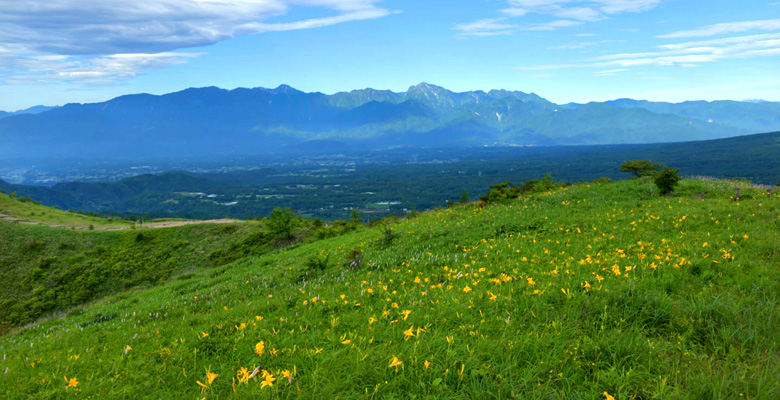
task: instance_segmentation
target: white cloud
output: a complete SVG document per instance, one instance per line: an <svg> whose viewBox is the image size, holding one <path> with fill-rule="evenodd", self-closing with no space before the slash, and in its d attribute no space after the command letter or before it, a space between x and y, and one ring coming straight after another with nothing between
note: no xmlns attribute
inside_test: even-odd
<svg viewBox="0 0 780 400"><path fill-rule="evenodd" d="M705 64L720 62L736 59L743 59L761 57L773 57L780 56L780 33L731 37L702 41L683 42L656 46L657 51L651 51L635 53L618 53L582 60L568 64L528 66L523 66L516 69L532 71L571 68L610 68L610 72L617 68L624 69L633 67L654 66L696 67Z"/></svg>
<svg viewBox="0 0 780 400"><path fill-rule="evenodd" d="M743 32L753 30L770 30L768 31L780 30L780 19L747 21L723 23L701 27L696 29L679 31L663 35L657 36L660 38L685 38L713 36L728 33L732 33Z"/></svg>
<svg viewBox="0 0 780 400"><path fill-rule="evenodd" d="M525 9L513 7L514 8L509 8L500 10L502 13L510 17L520 17L526 15L529 11Z"/></svg>
<svg viewBox="0 0 780 400"><path fill-rule="evenodd" d="M628 12L632 12L632 13L649 11L657 6L660 0L603 0L596 3L600 3L602 11L608 14L616 14Z"/></svg>
<svg viewBox="0 0 780 400"><path fill-rule="evenodd" d="M204 53L192 53L165 52L152 54L118 54L96 57L70 56L37 56L0 60L0 67L11 72L6 74L5 82L9 84L40 83L58 81L66 81L76 83L101 84L107 84L131 78L138 75L147 70L162 68L183 63L189 58L200 56Z"/></svg>
<svg viewBox="0 0 780 400"><path fill-rule="evenodd" d="M642 12L650 10L657 6L660 0L508 0L511 7L525 9L541 14L552 13L561 10L582 9L586 8L592 10L587 13L597 12L607 14L618 14L630 12Z"/></svg>
<svg viewBox="0 0 780 400"><path fill-rule="evenodd" d="M513 30L518 28L518 25L505 23L506 18L497 18L495 19L486 19L473 22L456 25L453 29L461 32L457 36L488 36L505 35L513 33Z"/></svg>
<svg viewBox="0 0 780 400"><path fill-rule="evenodd" d="M240 35L322 27L352 21L374 19L389 15L394 12L377 6L378 0L150 0L138 1L116 0L30 0L18 1L0 0L0 58L0 65L16 65L13 70L0 71L4 76L17 76L23 80L30 76L45 76L48 80L59 76L66 81L83 81L87 79L121 79L147 69L163 67L182 62L192 56L176 50L205 46ZM292 10L301 7L316 7L330 10L333 15L320 18L282 21ZM26 70L24 66L41 56L56 55L68 56L67 60L55 60L48 64L49 71L39 69L44 66L38 63L36 69ZM108 73L101 63L111 63L121 59L124 73ZM84 70L72 71L75 64ZM126 57L131 54L147 57ZM14 51L3 51L11 47Z"/></svg>
<svg viewBox="0 0 780 400"><path fill-rule="evenodd" d="M561 45L546 48L549 50L576 50L597 45L599 42L578 42L576 43L572 43Z"/></svg>
<svg viewBox="0 0 780 400"><path fill-rule="evenodd" d="M22 44L34 50L62 54L108 54L126 52L160 52L208 45L241 34L259 33L271 30L287 30L326 26L349 21L378 18L390 14L389 10L375 6L376 0L151 0L140 1L112 0L26 0L22 2L0 0L0 42ZM334 11L334 16L301 21L261 23L271 18L282 17L297 6L326 8Z"/></svg>
<svg viewBox="0 0 780 400"><path fill-rule="evenodd" d="M627 69L611 69L613 70L608 70L600 71L596 72L596 75L601 76L611 76L616 74L616 73L628 71Z"/></svg>
<svg viewBox="0 0 780 400"><path fill-rule="evenodd" d="M487 21L504 21L508 18L517 18L532 14L544 15L554 18L549 22L538 23L520 28L524 30L539 31L548 31L580 25L587 22L595 22L606 19L611 15L626 13L632 13L648 11L656 7L660 0L505 0L510 7L499 10L505 17L501 18L477 21L473 23L460 24L453 28L463 32L457 36L488 36L510 34L520 27L508 22L502 22L507 28L479 30L475 29L472 33L463 31L463 27L469 27L473 24L478 25Z"/></svg>
<svg viewBox="0 0 780 400"><path fill-rule="evenodd" d="M560 28L580 25L584 22L579 21L565 20L558 20L547 23L535 24L524 28L525 30L534 31L549 31L554 30Z"/></svg>
<svg viewBox="0 0 780 400"><path fill-rule="evenodd" d="M558 46L548 47L548 50L576 50L598 45L607 43L624 42L626 40L600 40L602 41L590 42L582 42L570 43Z"/></svg>
<svg viewBox="0 0 780 400"><path fill-rule="evenodd" d="M557 5L571 2L573 0L508 0L511 6L517 7L533 9L544 7L557 6Z"/></svg>
<svg viewBox="0 0 780 400"><path fill-rule="evenodd" d="M657 46L657 48L664 50L682 50L691 48L695 48L730 45L734 46L743 45L760 46L773 45L775 40L780 38L780 33L776 33L772 34L767 34L744 36L730 37L703 41L687 42L672 44L668 44Z"/></svg>
<svg viewBox="0 0 780 400"><path fill-rule="evenodd" d="M557 17L561 18L572 19L582 21L591 22L598 21L605 18L603 14L596 10L592 8L586 7L575 7L571 8L562 8L558 10L551 12L551 14Z"/></svg>
<svg viewBox="0 0 780 400"><path fill-rule="evenodd" d="M620 59L604 63L599 65L627 67L634 67L650 65L661 66L694 67L702 63L711 63L717 61L718 57L713 55L701 54L697 54L695 55L667 56L657 57L638 58L628 59Z"/></svg>

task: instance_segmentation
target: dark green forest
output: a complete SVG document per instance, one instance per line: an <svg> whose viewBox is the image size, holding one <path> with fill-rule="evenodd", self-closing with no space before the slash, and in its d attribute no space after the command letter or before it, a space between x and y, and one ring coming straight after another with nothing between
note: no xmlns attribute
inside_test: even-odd
<svg viewBox="0 0 780 400"><path fill-rule="evenodd" d="M574 182L590 181L603 177L618 180L631 176L618 170L625 160L648 159L678 168L682 176L704 176L745 179L760 184L777 184L780 179L780 132L707 141L663 144L548 147L492 147L465 149L400 149L360 154L343 154L289 158L277 157L255 168L223 172L175 172L140 175L110 183L78 182L60 183L50 187L16 185L0 182L0 189L26 196L45 204L84 212L132 219L174 217L204 219L228 217L244 219L266 216L276 207L289 207L300 215L328 220L345 219L356 209L364 222L390 215L403 215L411 211L446 206L447 202L459 200L465 189L472 200L490 184L506 181L518 184L550 174L555 181Z"/></svg>

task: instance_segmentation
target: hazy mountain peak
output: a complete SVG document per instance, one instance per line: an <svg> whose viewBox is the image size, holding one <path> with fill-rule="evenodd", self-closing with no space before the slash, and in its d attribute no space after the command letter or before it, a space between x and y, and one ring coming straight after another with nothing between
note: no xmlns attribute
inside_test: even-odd
<svg viewBox="0 0 780 400"><path fill-rule="evenodd" d="M0 118L10 117L11 116L25 114L39 114L59 107L53 107L41 105L35 105L37 106L30 107L26 109L19 110L12 112L0 111Z"/></svg>
<svg viewBox="0 0 780 400"><path fill-rule="evenodd" d="M209 86L205 87L197 87L199 88L191 87L178 92L177 93L201 92L222 92L227 90L214 86Z"/></svg>
<svg viewBox="0 0 780 400"><path fill-rule="evenodd" d="M387 102L396 103L403 99L403 94L396 93L389 90L380 90L370 88L358 89L347 92L338 92L328 97L331 105L342 108L351 109L361 106L370 102Z"/></svg>
<svg viewBox="0 0 780 400"><path fill-rule="evenodd" d="M451 93L450 91L442 87L430 84L425 82L421 82L420 84L414 85L409 88L408 92L416 91L429 92L447 92Z"/></svg>
<svg viewBox="0 0 780 400"><path fill-rule="evenodd" d="M18 115L19 114L38 114L58 107L53 107L41 105L37 105L23 110L19 110L13 113L14 114Z"/></svg>
<svg viewBox="0 0 780 400"><path fill-rule="evenodd" d="M276 94L280 93L289 94L294 94L303 93L303 92L292 87L286 84L281 84L276 88L271 90L272 93Z"/></svg>
<svg viewBox="0 0 780 400"><path fill-rule="evenodd" d="M423 82L409 88L405 95L405 98L427 103L432 106L439 109L450 109L456 106L454 99L453 100L454 93L442 87L441 87Z"/></svg>

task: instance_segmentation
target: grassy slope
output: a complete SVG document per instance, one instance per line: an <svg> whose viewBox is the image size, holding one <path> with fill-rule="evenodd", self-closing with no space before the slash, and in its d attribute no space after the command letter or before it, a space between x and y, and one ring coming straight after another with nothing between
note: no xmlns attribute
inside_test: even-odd
<svg viewBox="0 0 780 400"><path fill-rule="evenodd" d="M93 228L104 229L129 229L133 224L133 222L124 220L111 220L99 217L73 213L56 208L42 205L36 202L21 198L12 197L7 194L0 193L0 213L23 220L33 221L51 225L58 225L72 227L87 228L91 225Z"/></svg>
<svg viewBox="0 0 780 400"><path fill-rule="evenodd" d="M227 247L263 228L255 223L241 223L221 225L194 225L163 229L143 229L123 231L81 231L0 221L0 282L14 283L0 286L0 334L20 324L31 322L47 313L139 286L156 285L176 276L215 266L216 262L208 256L213 252ZM78 216L69 219L74 221Z"/></svg>
<svg viewBox="0 0 780 400"><path fill-rule="evenodd" d="M381 230L362 231L255 258L249 258L151 289L115 296L1 338L0 393L3 398L94 396L101 398L443 398L604 398L604 391L618 398L780 398L780 278L780 199L744 189L742 203L730 201L731 186L715 182L683 181L676 198L648 198L646 182L626 181L602 186L578 187L501 206L469 206L430 213L392 227L400 237L385 245ZM262 387L260 374L244 384L233 378L257 366L277 377L272 387ZM349 252L362 251L362 267L347 269ZM266 346L261 355L254 351L259 341ZM65 377L79 381L68 390ZM404 364L389 368L394 356ZM220 375L209 383L206 371ZM706 192L705 201L691 195ZM315 266L329 263L322 273Z"/></svg>

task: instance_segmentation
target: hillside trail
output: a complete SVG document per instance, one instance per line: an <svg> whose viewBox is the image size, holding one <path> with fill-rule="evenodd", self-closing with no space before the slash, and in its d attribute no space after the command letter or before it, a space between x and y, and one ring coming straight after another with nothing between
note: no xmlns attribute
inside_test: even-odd
<svg viewBox="0 0 780 400"><path fill-rule="evenodd" d="M168 228L187 225L210 224L217 224L243 222L239 220L231 219L216 219L212 220L175 221L145 223L136 225L134 229ZM36 221L32 221L13 217L0 213L0 220L4 220L31 225L40 225L58 228L62 228L76 230L90 230L89 227L64 225L56 224L50 224ZM125 227L94 227L92 230L97 231L114 231L129 230L133 229L130 225Z"/></svg>

